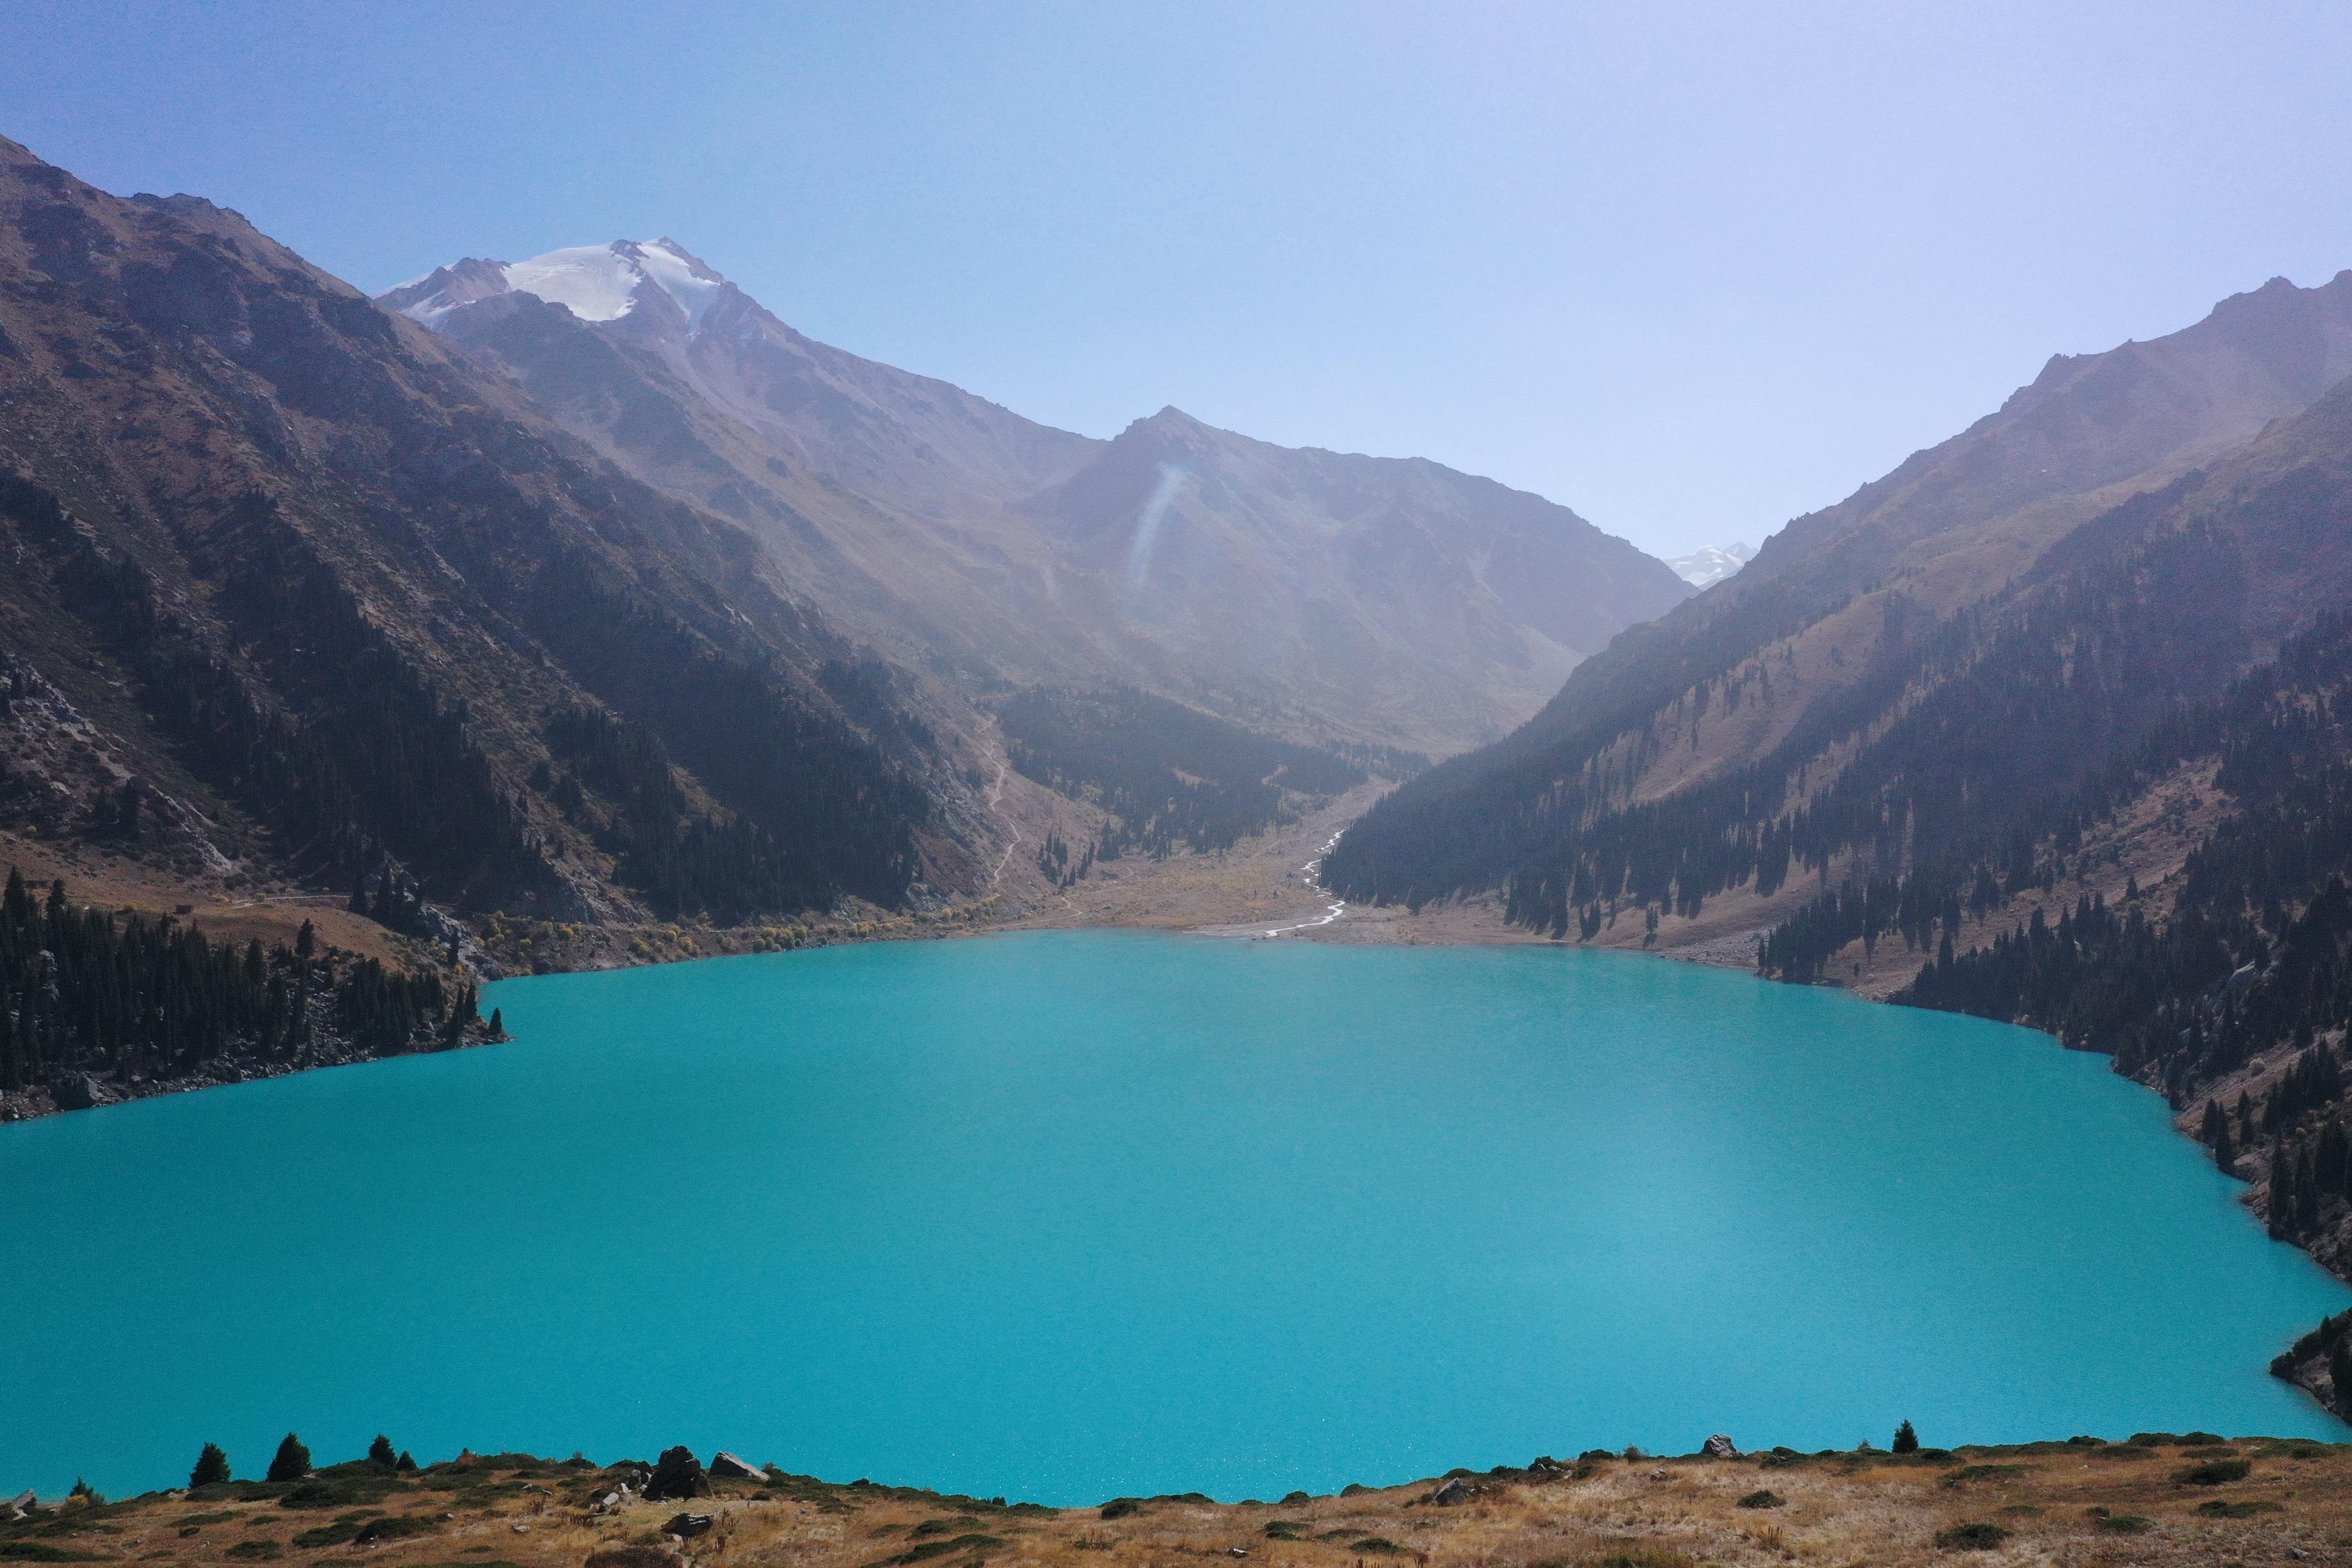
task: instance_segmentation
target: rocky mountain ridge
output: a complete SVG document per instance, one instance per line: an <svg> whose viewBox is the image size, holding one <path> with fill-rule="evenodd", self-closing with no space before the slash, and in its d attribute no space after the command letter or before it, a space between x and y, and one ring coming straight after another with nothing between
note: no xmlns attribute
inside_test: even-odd
<svg viewBox="0 0 2352 1568"><path fill-rule="evenodd" d="M422 886L425 901L577 919L643 919L649 910L826 907L845 896L898 904L917 889L977 887L989 828L978 808L979 755L924 714L921 695L794 598L752 541L727 521L656 494L543 418L514 387L210 204L187 196L114 198L3 142L0 145L0 658L9 670L0 799L11 832L165 859L218 885Z"/></svg>
<svg viewBox="0 0 2352 1568"><path fill-rule="evenodd" d="M1290 736L1446 752L1495 735L1537 709L1577 660L1689 592L1664 565L1551 502L1430 463L1276 447L1162 410L1107 443L1038 426L952 386L853 356L797 333L671 239L560 250L521 264L463 260L381 298L508 374L569 429L656 488L741 522L824 613L901 659L940 671L975 695L1006 686L1134 684Z"/></svg>

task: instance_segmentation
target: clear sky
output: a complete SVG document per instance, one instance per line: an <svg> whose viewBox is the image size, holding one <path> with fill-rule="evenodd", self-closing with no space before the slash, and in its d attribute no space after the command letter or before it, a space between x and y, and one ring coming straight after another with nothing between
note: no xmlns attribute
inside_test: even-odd
<svg viewBox="0 0 2352 1568"><path fill-rule="evenodd" d="M107 189L206 195L371 291L467 254L511 259L565 245L671 234L812 336L962 384L1033 417L1100 436L1167 405L1267 440L1435 459L1545 493L1660 553L1765 534L1990 412L2049 356L2166 332L2276 274L2314 285L2352 262L2352 6L2336 3L1832 5L1123 4L389 5L11 0L0 16L0 131Z"/></svg>

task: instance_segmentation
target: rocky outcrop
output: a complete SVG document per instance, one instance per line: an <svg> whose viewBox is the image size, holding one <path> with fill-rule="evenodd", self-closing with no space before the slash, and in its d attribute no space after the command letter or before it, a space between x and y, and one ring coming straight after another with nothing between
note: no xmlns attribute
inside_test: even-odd
<svg viewBox="0 0 2352 1568"><path fill-rule="evenodd" d="M663 1452L642 1494L647 1501L676 1500L709 1496L711 1491L709 1478L690 1449L684 1446L677 1446Z"/></svg>

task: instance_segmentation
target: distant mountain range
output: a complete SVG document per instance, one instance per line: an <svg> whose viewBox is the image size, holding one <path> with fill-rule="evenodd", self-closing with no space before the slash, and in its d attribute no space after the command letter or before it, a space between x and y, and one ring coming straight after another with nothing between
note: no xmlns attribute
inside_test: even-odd
<svg viewBox="0 0 2352 1568"><path fill-rule="evenodd" d="M862 900L888 909L1051 883L1068 862L1012 857L1019 783L996 710L1041 691L1048 711L1181 716L1202 765L1153 751L1171 791L1243 791L1262 821L1284 811L1222 773L1262 751L1244 730L1353 758L1328 769L1286 763L1285 780L1400 771L1504 731L1538 708L1578 659L1691 592L1663 564L1547 500L1428 463L1277 448L1163 411L1105 442L1036 425L949 385L811 342L670 240L560 250L517 265L465 260L374 302L199 197L110 196L0 140L0 830L77 856L138 861L214 894L284 882L332 889L403 931L455 934L450 910L617 923L698 916L736 922ZM1105 756L1034 761L1038 808L1071 831L1171 852L1227 820L1190 798L1136 804L1151 820L1114 825L1077 778L1124 763L1147 736L1101 733Z"/></svg>
<svg viewBox="0 0 2352 1568"><path fill-rule="evenodd" d="M1736 542L1723 546L1707 546L1691 553L1668 559L1666 564L1679 576L1697 589L1709 587L1736 573L1755 555L1755 548L1743 542Z"/></svg>
<svg viewBox="0 0 2352 1568"><path fill-rule="evenodd" d="M672 239L560 249L517 264L467 258L383 296L380 303L438 331L509 376L551 416L649 485L740 524L761 542L797 592L862 640L963 686L1137 684L1282 733L1445 752L1499 735L1540 708L1577 661L1689 594L1670 568L1549 501L1428 462L1275 447L1163 409L1106 443L1037 425L948 384L859 358L800 335Z"/></svg>

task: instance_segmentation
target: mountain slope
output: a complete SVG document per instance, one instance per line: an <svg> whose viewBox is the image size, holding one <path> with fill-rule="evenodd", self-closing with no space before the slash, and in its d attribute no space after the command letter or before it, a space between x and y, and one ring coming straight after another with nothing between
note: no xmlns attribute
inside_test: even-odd
<svg viewBox="0 0 2352 1568"><path fill-rule="evenodd" d="M561 250L519 264L467 259L383 296L382 303L434 327L511 377L566 426L659 489L743 522L813 601L864 637L984 691L998 684L1143 685L1247 722L1321 737L1452 752L1532 713L1578 659L1688 593L1663 565L1549 502L1433 465L1284 449L1212 429L1168 409L1105 444L1034 425L947 385L808 341L669 239Z"/></svg>
<svg viewBox="0 0 2352 1568"><path fill-rule="evenodd" d="M417 900L591 918L823 907L847 894L896 903L919 877L953 883L977 858L949 835L969 763L905 709L889 675L776 587L769 561L738 528L649 490L548 423L509 384L210 204L189 196L113 198L0 141L0 650L8 680L0 815L12 830L167 861L218 883L366 884L372 905L413 919Z"/></svg>
<svg viewBox="0 0 2352 1568"><path fill-rule="evenodd" d="M2215 492L2198 465L2241 461L2221 489L2308 482L2278 476L2306 471L2329 426L2324 418L2249 447L2271 422L2306 407L2352 371L2352 274L2313 290L2277 282L2230 300L2184 332L2102 355L2056 359L1997 413L1828 510L1792 521L1742 572L1581 665L1539 716L1500 745L1433 771L1370 814L1333 856L1328 871L1356 896L1418 901L1515 881L1545 882L1540 923L1556 924L1559 906L1631 897L1605 878L1578 892L1570 862L1601 843L1642 844L1650 867L1637 901L1668 910L1754 880L1750 857L1811 828L1814 802L1854 764L1856 750L1951 676L1954 647L2057 605L2073 572L2121 562L2161 514ZM2332 546L2317 540L2307 568L2289 568L2258 519L2233 534L2231 572L2256 565L2241 602L2211 606L2219 630L2160 654L2112 729L2056 736L2043 757L1995 735L2018 766L2054 767L2063 781L2125 742L2168 697L2212 690L2285 634L2315 592L2336 593ZM2186 554L2150 570L2188 574L2155 587L2151 613L2190 624L2208 608L2207 586ZM1873 832L1873 853L1901 859L1907 828ZM1845 834L1820 855L1852 855L1864 840Z"/></svg>

